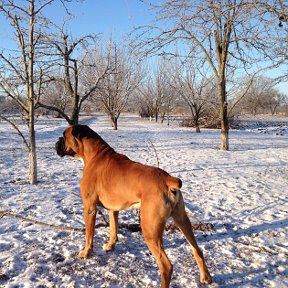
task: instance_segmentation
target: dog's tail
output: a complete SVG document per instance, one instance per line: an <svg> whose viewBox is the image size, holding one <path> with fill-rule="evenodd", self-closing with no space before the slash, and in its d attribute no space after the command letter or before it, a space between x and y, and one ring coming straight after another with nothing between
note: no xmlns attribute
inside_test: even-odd
<svg viewBox="0 0 288 288"><path fill-rule="evenodd" d="M170 200L173 208L175 207L179 200L180 192L181 194L180 190L182 186L182 182L179 178L175 177L169 175L169 176L166 181L166 185L168 186L168 197Z"/></svg>
<svg viewBox="0 0 288 288"><path fill-rule="evenodd" d="M168 186L171 191L176 191L180 190L180 189L182 186L182 182L179 178L171 176L169 176L166 181L167 186Z"/></svg>

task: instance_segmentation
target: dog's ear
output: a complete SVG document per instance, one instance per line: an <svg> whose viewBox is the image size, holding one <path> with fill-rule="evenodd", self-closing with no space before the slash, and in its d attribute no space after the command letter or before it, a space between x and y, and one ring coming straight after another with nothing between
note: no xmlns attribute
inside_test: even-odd
<svg viewBox="0 0 288 288"><path fill-rule="evenodd" d="M76 138L80 140L85 137L88 138L94 138L98 136L92 129L85 125L83 125L77 124L79 125L74 125L72 128L72 135Z"/></svg>
<svg viewBox="0 0 288 288"><path fill-rule="evenodd" d="M80 140L85 137L87 133L87 128L89 127L82 125L74 125L72 128L72 135L76 138Z"/></svg>

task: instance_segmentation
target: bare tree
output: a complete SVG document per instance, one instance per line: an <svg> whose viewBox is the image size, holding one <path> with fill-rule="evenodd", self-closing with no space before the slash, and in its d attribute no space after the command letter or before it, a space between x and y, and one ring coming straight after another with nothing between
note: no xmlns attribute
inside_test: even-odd
<svg viewBox="0 0 288 288"><path fill-rule="evenodd" d="M160 116L162 124L166 115L169 119L169 114L172 112L175 105L176 95L171 83L173 74L172 70L173 68L170 62L161 57L149 64L146 68L146 77L138 88L138 100L140 104L141 109L149 116L151 121L153 117L157 123Z"/></svg>
<svg viewBox="0 0 288 288"><path fill-rule="evenodd" d="M166 86L165 93L164 91L165 99L160 108L161 123L163 123L165 119L166 117L167 119L167 124L169 127L170 123L170 117L174 110L176 106L176 104L179 99L177 91L172 87L174 86L168 85L170 86Z"/></svg>
<svg viewBox="0 0 288 288"><path fill-rule="evenodd" d="M243 72L254 70L256 62L261 60L265 54L265 60L278 61L279 57L271 59L268 52L272 50L276 43L269 41L282 31L278 31L278 26L273 29L267 29L266 23L259 21L259 13L255 6L255 1L249 2L242 0L238 1L234 0L213 0L209 1L193 0L167 0L159 2L161 4L149 4L156 10L156 14L161 15L156 18L156 25L147 27L139 27L136 31L136 38L139 39L137 47L144 51L146 54L159 52L163 53L163 49L171 47L171 43L176 42L187 46L189 50L189 54L197 57L199 63L207 62L210 66L211 72L217 80L219 102L220 106L221 134L221 149L225 150L229 150L228 100L227 97L227 77L229 68L241 68Z"/></svg>
<svg viewBox="0 0 288 288"><path fill-rule="evenodd" d="M264 113L270 112L273 116L276 112L276 109L281 106L284 101L283 95L275 88L275 84L274 80L261 76L257 76L253 81L248 87L244 89L246 93L245 97L241 99L240 104L241 108L245 111L247 111L254 115L258 114L259 112ZM246 82L248 80L243 80Z"/></svg>
<svg viewBox="0 0 288 288"><path fill-rule="evenodd" d="M67 91L64 86L62 81L58 81L54 80L47 84L47 85L45 89L41 98L41 102L38 104L40 110L42 106L46 112L54 112L55 116L59 118L64 116L63 115L63 114L58 111L62 111L66 116L66 112L69 108L70 101L68 92ZM54 110L53 108L49 109L43 107L56 107L58 108ZM57 77L58 76L54 77L57 79L61 79L61 76ZM67 118L70 120L68 115Z"/></svg>
<svg viewBox="0 0 288 288"><path fill-rule="evenodd" d="M161 57L158 61L158 65L156 66L155 81L154 90L155 100L155 119L157 123L159 116L161 117L161 123L163 123L166 116L168 120L169 125L169 114L173 111L175 104L177 100L177 94L171 83L172 83L173 79L173 71L175 70L174 63L168 59Z"/></svg>
<svg viewBox="0 0 288 288"><path fill-rule="evenodd" d="M278 111L280 108L285 102L286 95L282 93L281 93L276 89L274 87L272 97L269 97L267 100L267 109L268 107L271 114L271 115L275 115Z"/></svg>
<svg viewBox="0 0 288 288"><path fill-rule="evenodd" d="M282 110L281 112L286 116L288 116L288 96L287 94L282 96L284 96L282 99L283 102L281 106L281 110Z"/></svg>
<svg viewBox="0 0 288 288"><path fill-rule="evenodd" d="M268 30L271 29L275 33L269 33L269 37L267 40L274 44L270 52L270 58L272 59L276 58L276 59L280 58L281 62L284 66L283 72L276 71L280 74L275 80L279 82L284 81L288 81L287 63L288 59L288 3L287 1L279 0L257 0L255 2L255 6L259 14L260 19ZM277 23L279 27L275 27Z"/></svg>
<svg viewBox="0 0 288 288"><path fill-rule="evenodd" d="M91 46L91 44L95 45L96 41L96 36L92 35L87 35L75 40L65 32L65 26L63 26L58 33L46 39L48 46L49 44L52 48L51 56L55 57L55 66L59 68L56 70L61 72L63 76L59 77L54 77L58 84L54 83L50 85L62 85L64 89L64 93L61 93L62 89L57 93L58 99L65 97L65 102L70 105L65 105L61 107L51 104L40 101L39 106L56 112L64 118L71 125L77 124L79 120L79 114L83 104L93 93L98 88L100 81L106 77L109 69L109 66L101 67L101 70L98 69L98 74L94 76L89 86L80 85L80 79L83 79L82 73L85 73L85 65L92 66L91 62L87 64L85 55ZM56 75L60 75L58 71Z"/></svg>
<svg viewBox="0 0 288 288"><path fill-rule="evenodd" d="M177 63L177 67L174 73L175 74L173 87L177 91L188 106L191 113L192 119L197 133L200 133L200 119L204 112L205 104L208 108L211 93L210 89L212 86L210 85L213 81L201 73L199 67L195 67L193 59L187 59L186 62Z"/></svg>
<svg viewBox="0 0 288 288"><path fill-rule="evenodd" d="M149 117L149 118L151 122L154 116L154 109L155 111L154 104L154 95L152 91L152 79L149 74L138 88L137 91L135 98L138 103L139 109L139 113L141 117Z"/></svg>
<svg viewBox="0 0 288 288"><path fill-rule="evenodd" d="M256 8L260 11L265 14L268 13L272 13L276 15L279 21L279 27L283 27L283 23L288 22L288 5L287 1L279 0L274 0L270 1L264 0L259 0L255 1Z"/></svg>
<svg viewBox="0 0 288 288"><path fill-rule="evenodd" d="M29 132L29 139L26 139L20 130L8 119L2 116L1 118L8 121L17 131L23 140L25 145L29 152L29 182L34 185L37 181L37 168L36 145L34 122L35 122L35 108L41 94L45 80L47 61L43 61L42 55L39 51L41 50L41 42L43 38L43 33L47 19L44 18L41 13L46 6L51 4L54 0L40 1L32 0L22 1L20 4L19 1L6 1L2 0L0 3L0 12L9 22L11 27L15 32L17 44L19 50L13 52L13 54L3 51L0 54L1 67L0 68L0 87L4 94L14 100L21 109L27 116Z"/></svg>
<svg viewBox="0 0 288 288"><path fill-rule="evenodd" d="M110 73L103 79L94 95L95 101L101 105L109 117L114 130L118 130L118 118L126 106L128 100L141 81L141 69L131 54L124 49L125 45L119 45L111 39L110 40L106 47L103 51L102 55L97 55L100 57L99 62L104 63L110 68Z"/></svg>

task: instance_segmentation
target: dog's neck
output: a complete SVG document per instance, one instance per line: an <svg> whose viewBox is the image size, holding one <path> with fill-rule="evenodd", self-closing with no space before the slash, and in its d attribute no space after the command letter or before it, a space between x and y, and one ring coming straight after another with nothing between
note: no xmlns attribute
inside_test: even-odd
<svg viewBox="0 0 288 288"><path fill-rule="evenodd" d="M95 139L83 139L83 142L88 142L84 145L84 149L82 155L77 156L76 159L80 160L83 164L84 165L92 159L95 159L97 156L106 155L107 153L112 154L116 153L114 149L108 144L99 136L99 138Z"/></svg>

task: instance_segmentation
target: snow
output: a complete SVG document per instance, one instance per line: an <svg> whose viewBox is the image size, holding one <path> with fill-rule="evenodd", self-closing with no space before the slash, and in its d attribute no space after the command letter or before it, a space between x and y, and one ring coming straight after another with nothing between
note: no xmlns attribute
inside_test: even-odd
<svg viewBox="0 0 288 288"><path fill-rule="evenodd" d="M288 235L287 231L288 197L288 145L287 120L282 127L283 133L278 133L269 126L264 128L248 125L244 129L230 130L230 151L219 151L220 131L207 129L198 134L189 128L178 127L177 122L170 125L156 124L132 115L125 115L120 118L118 131L113 131L104 115L84 116L82 123L89 125L97 132L115 149L144 164L156 165L158 156L160 167L183 180L183 192L189 216L193 223L200 221L213 224L214 231L195 231L196 238L203 251L214 282L210 287L288 287ZM119 229L119 241L114 251L107 253L101 249L109 238L109 227L98 227L96 231L93 256L85 261L76 258L84 243L84 233L80 231L68 231L34 224L5 215L0 218L0 287L159 287L160 282L157 265L148 250L140 232L132 232L124 228ZM68 157L61 158L56 155L54 145L67 126L65 120L40 118L36 122L39 185L32 186L27 183L28 155L17 134L5 121L0 124L0 211L5 211L52 225L62 225L83 229L82 203L78 195L82 169L81 162ZM164 239L166 251L174 267L171 287L199 287L199 272L189 247L181 233L173 230L165 232ZM134 210L120 212L120 223L137 223L138 217ZM19 126L27 132L24 123L18 120ZM103 222L98 215L97 223Z"/></svg>

